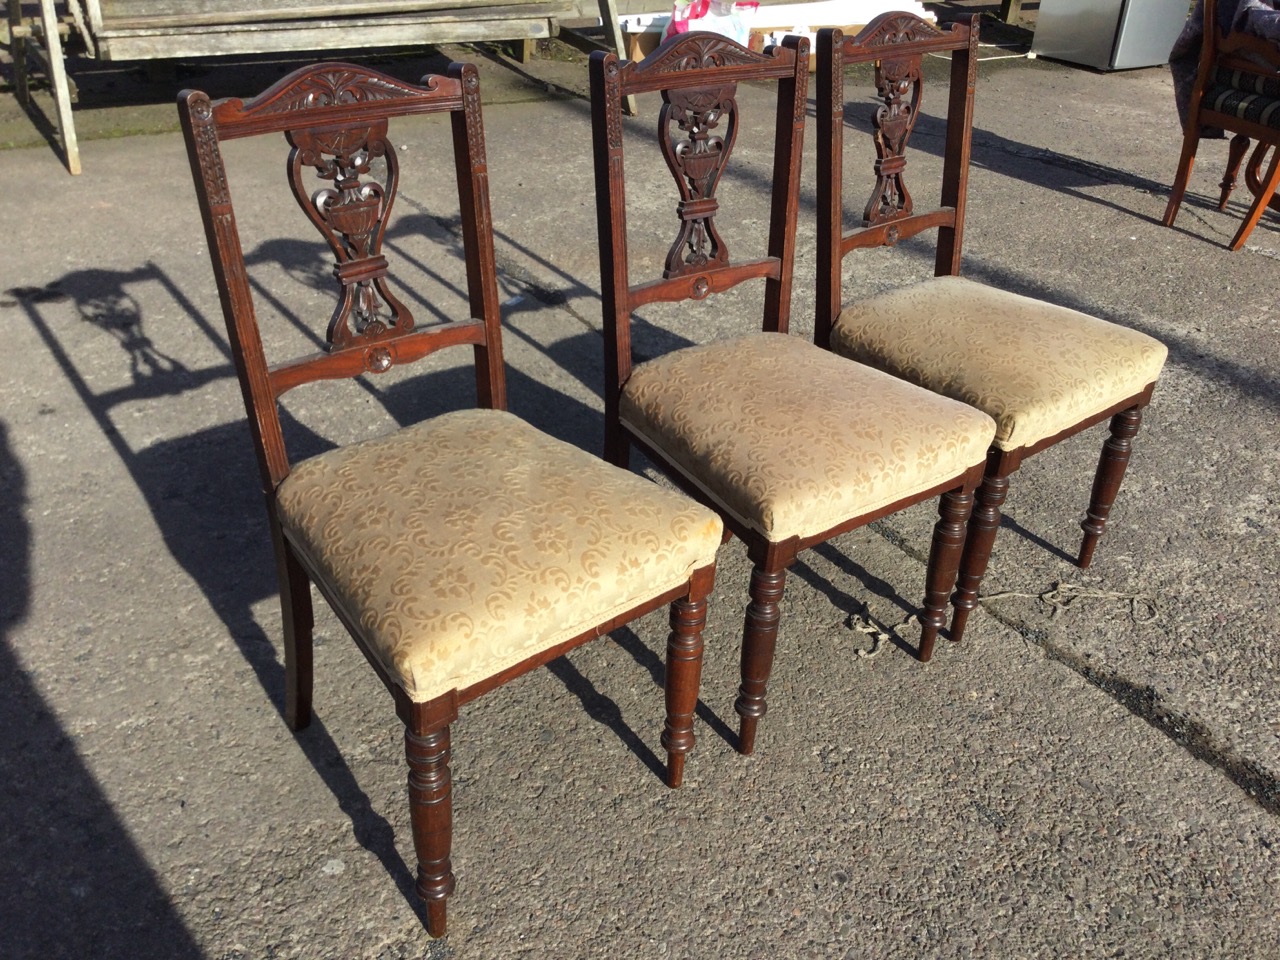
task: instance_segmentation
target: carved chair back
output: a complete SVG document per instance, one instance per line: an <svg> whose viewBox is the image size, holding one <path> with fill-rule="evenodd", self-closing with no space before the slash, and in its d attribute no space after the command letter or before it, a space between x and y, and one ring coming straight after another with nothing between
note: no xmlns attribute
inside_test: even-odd
<svg viewBox="0 0 1280 960"><path fill-rule="evenodd" d="M1280 49L1274 41L1242 30L1228 30L1225 34L1218 30L1216 0L1204 0L1203 13L1204 28L1198 76L1198 86L1193 98L1199 94L1207 84L1214 82L1216 75L1220 84L1239 86L1241 78L1232 79L1227 75L1232 71L1238 70L1254 76L1272 78L1280 71ZM1276 132L1274 127L1266 127L1264 133L1274 137ZM1275 99L1275 93L1271 92L1265 95L1270 99ZM1205 104L1206 108L1212 109L1212 104Z"/></svg>
<svg viewBox="0 0 1280 960"><path fill-rule="evenodd" d="M633 312L647 303L701 300L751 279L765 278L764 330L786 333L788 328L809 59L807 38L792 38L764 53L756 53L716 33L692 32L672 37L642 62L621 62L615 53L595 52L590 61L596 189L606 344L606 423L616 423L617 400L632 368L630 325ZM656 136L676 184L678 231L666 257L662 276L633 282L628 269L622 104L627 96L658 91L663 96ZM735 146L739 122L738 85L751 80L777 83L776 129L767 255L760 259L734 260L714 221L720 207L716 191Z"/></svg>
<svg viewBox="0 0 1280 960"><path fill-rule="evenodd" d="M268 500L290 469L277 403L285 392L306 383L382 373L452 345L474 346L478 400L481 406L504 409L506 404L484 141L477 71L472 64L452 64L447 76L429 76L417 87L353 64L327 63L290 76L247 103L238 99L211 100L202 92L182 91L179 108L220 297ZM270 363L265 354L220 144L224 140L281 133L288 146L287 175L296 202L333 251L337 301L325 334L326 350L307 356ZM399 185L399 161L387 132L390 119L419 114L449 114L462 221L470 317L420 326L388 286L389 264L381 250Z"/></svg>
<svg viewBox="0 0 1280 960"><path fill-rule="evenodd" d="M977 72L978 16L945 30L908 13L886 13L878 17L856 36L846 38L838 28L819 31L817 80L818 170L830 170L830 177L819 174L817 186L818 211L829 211L829 220L818 224L818 264L830 264L830 270L819 269L817 279L818 302L829 306L819 311L814 341L824 347L829 345L831 318L839 317L841 306L841 264L851 250L894 245L929 229L938 229L935 276L959 276L971 147L974 94ZM907 185L908 144L922 106L924 82L922 67L925 56L950 52L951 67L940 207L917 212ZM843 148L845 125L845 67L862 63L874 63L874 82L881 104L872 112L875 186L864 210L861 225L846 232L842 218Z"/></svg>
<svg viewBox="0 0 1280 960"><path fill-rule="evenodd" d="M1212 127L1221 126L1269 143L1280 141L1280 130L1269 117L1276 111L1265 109L1280 99L1280 48L1275 41L1240 30L1229 30L1224 35L1218 28L1215 0L1204 0L1204 27L1199 68L1191 102L1201 111L1201 125Z"/></svg>

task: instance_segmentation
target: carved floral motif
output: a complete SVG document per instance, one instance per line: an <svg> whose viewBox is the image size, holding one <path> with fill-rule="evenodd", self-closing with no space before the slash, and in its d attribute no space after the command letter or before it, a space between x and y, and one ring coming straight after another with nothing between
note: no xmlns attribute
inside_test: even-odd
<svg viewBox="0 0 1280 960"><path fill-rule="evenodd" d="M645 62L644 72L660 74L734 65L757 65L771 59L754 52L725 37L707 33L693 33L671 46L660 56Z"/></svg>
<svg viewBox="0 0 1280 960"><path fill-rule="evenodd" d="M715 190L736 139L736 83L726 85L663 91L664 104L659 117L659 131L663 152L679 188L681 199L677 208L681 221L680 233L667 254L664 276L668 278L703 272L710 265L726 265L729 261L728 251L713 222L718 209ZM725 136L713 135L712 131L724 120ZM673 129L673 125L685 136L681 139Z"/></svg>
<svg viewBox="0 0 1280 960"><path fill-rule="evenodd" d="M335 275L343 287L343 297L335 310L328 329L328 342L339 347L361 340L375 340L405 332L414 326L413 318L403 304L390 292L386 280L389 265L381 253L382 239L398 182L398 163L394 148L386 141L385 122L333 129L306 129L290 131L287 135L294 146L289 168L295 197L328 242L336 257ZM303 167L311 167L320 180L333 183L309 194L303 180ZM371 178L374 160L381 158L385 165L385 183Z"/></svg>
<svg viewBox="0 0 1280 960"><path fill-rule="evenodd" d="M864 38L860 37L860 46L867 47L891 45L936 39L943 33L939 28L909 13L897 13L879 18L877 27L872 35Z"/></svg>
<svg viewBox="0 0 1280 960"><path fill-rule="evenodd" d="M393 82L388 78L334 70L320 70L291 85L287 96L265 102L257 112L264 114L276 114L319 107L363 103L421 95L420 90Z"/></svg>
<svg viewBox="0 0 1280 960"><path fill-rule="evenodd" d="M920 104L921 92L920 57L908 57L899 59L882 59L876 67L876 82L879 95L883 102L873 117L877 158L874 165L877 181L873 194L864 211L864 224L869 226L903 218L911 214L913 204L904 180L907 142L913 129ZM913 18L904 23L908 26L921 22Z"/></svg>

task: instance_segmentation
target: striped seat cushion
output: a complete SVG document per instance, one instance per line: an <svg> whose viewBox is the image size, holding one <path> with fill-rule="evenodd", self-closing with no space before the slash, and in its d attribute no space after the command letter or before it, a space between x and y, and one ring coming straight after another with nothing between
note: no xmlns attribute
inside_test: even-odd
<svg viewBox="0 0 1280 960"><path fill-rule="evenodd" d="M1203 103L1211 110L1280 130L1280 76L1266 76L1236 69L1229 69L1219 66L1216 70L1206 91Z"/></svg>

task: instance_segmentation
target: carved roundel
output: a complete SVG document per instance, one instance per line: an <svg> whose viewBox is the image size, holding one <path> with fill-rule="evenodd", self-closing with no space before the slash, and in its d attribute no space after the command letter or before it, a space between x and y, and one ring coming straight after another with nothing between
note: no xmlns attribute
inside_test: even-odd
<svg viewBox="0 0 1280 960"><path fill-rule="evenodd" d="M384 373L392 367L393 361L389 350L384 347L374 347L365 352L365 368L374 373Z"/></svg>
<svg viewBox="0 0 1280 960"><path fill-rule="evenodd" d="M701 300L706 298L710 292L710 287L708 278L704 276L699 276L693 283L691 292L694 299Z"/></svg>

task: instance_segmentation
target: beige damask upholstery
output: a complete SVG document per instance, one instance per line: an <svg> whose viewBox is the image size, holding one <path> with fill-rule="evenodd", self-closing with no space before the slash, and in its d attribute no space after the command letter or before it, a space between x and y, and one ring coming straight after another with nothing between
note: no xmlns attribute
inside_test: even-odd
<svg viewBox="0 0 1280 960"><path fill-rule="evenodd" d="M682 349L635 367L621 395L621 421L671 458L686 477L731 515L774 541L809 536L951 480L984 459L995 429L990 417L968 406L924 391L871 368L845 360L793 336L761 332L738 339Z"/></svg>
<svg viewBox="0 0 1280 960"><path fill-rule="evenodd" d="M712 564L721 540L722 522L711 510L544 434L506 412L480 409L450 413L389 436L330 451L296 465L277 492L280 523L298 550L324 573L346 615L359 624L378 658L414 701L423 702L483 680L689 581L693 570Z"/></svg>
<svg viewBox="0 0 1280 960"><path fill-rule="evenodd" d="M1004 451L1029 446L1068 429L1136 394L1158 379L1168 348L1145 334L1066 308L956 277L944 276L844 305L830 337L832 350L984 411L997 421L995 445Z"/></svg>

